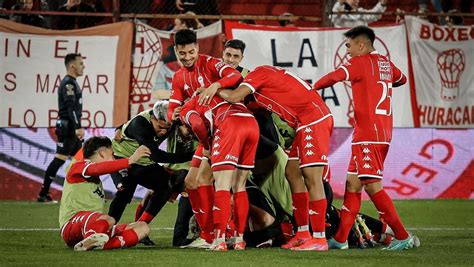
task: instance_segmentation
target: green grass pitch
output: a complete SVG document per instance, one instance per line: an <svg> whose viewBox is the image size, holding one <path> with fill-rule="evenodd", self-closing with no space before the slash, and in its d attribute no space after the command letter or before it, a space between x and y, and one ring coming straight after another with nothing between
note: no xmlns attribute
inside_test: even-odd
<svg viewBox="0 0 474 267"><path fill-rule="evenodd" d="M249 249L245 251L211 252L200 250L184 250L171 247L172 229L176 213L177 204L168 203L152 224L151 238L157 243L156 247L145 247L141 245L128 249L109 251L93 251L78 253L66 247L59 235L57 218L58 204L47 205L30 202L18 202L6 201L0 202L0 266L24 265L35 266L64 266L77 265L93 267L102 266L268 266L374 266L382 267L389 266L474 266L474 201L448 200L436 200L434 201L396 201L395 204L404 223L411 231L419 236L422 243L421 247L409 251L393 252L382 251L378 248L370 249L352 249L344 251L330 251L325 253L288 251L276 248L268 249ZM127 209L123 217L123 222L131 222L137 202L133 202ZM363 202L362 211L372 215L376 213L371 203ZM335 205L340 207L340 200Z"/></svg>

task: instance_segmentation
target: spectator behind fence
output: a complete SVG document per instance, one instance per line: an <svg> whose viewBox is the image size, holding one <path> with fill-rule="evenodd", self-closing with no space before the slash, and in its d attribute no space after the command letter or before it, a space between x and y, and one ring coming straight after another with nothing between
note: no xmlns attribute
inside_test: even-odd
<svg viewBox="0 0 474 267"><path fill-rule="evenodd" d="M295 21L291 19L289 20L279 20L279 25L283 27L293 27L295 26L294 22ZM286 17L290 17L295 16L292 13L286 12L280 15L281 16Z"/></svg>
<svg viewBox="0 0 474 267"><path fill-rule="evenodd" d="M31 14L13 14L10 18L10 20L20 23L38 27L44 27L45 23L44 19L41 15ZM33 9L33 0L19 0L16 4L11 7L11 10L28 11L34 10Z"/></svg>
<svg viewBox="0 0 474 267"><path fill-rule="evenodd" d="M77 16L59 16L57 24L57 28L61 30L80 29L94 26L103 19L100 17ZM67 3L60 7L59 7L58 11L67 12L82 12L97 13L104 12L104 8L101 1L89 0L68 0Z"/></svg>
<svg viewBox="0 0 474 267"><path fill-rule="evenodd" d="M196 18L176 18L174 21L174 26L173 31L178 31L184 29L192 29L194 30L199 29L204 27L202 23ZM196 14L193 12L189 11L184 14L185 15L191 15L195 16Z"/></svg>
<svg viewBox="0 0 474 267"><path fill-rule="evenodd" d="M331 20L335 27L347 27L349 28L357 26L366 26L370 23L378 20L383 16L379 15L355 14L350 14L355 11L362 12L384 12L386 9L387 0L380 0L373 8L368 10L363 8L359 7L359 0L338 0L334 5L332 10L335 14L331 14Z"/></svg>

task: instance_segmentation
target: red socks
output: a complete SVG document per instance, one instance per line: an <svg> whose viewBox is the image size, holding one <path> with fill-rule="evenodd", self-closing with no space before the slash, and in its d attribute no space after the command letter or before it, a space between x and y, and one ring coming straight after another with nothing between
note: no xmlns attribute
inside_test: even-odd
<svg viewBox="0 0 474 267"><path fill-rule="evenodd" d="M137 206L135 214L135 221L138 221L144 210L144 208L142 204L140 202Z"/></svg>
<svg viewBox="0 0 474 267"><path fill-rule="evenodd" d="M195 216L200 229L203 229L204 224L203 221L202 213L200 212L201 208L201 203L199 194L197 189L186 189L192 209L193 212Z"/></svg>
<svg viewBox="0 0 474 267"><path fill-rule="evenodd" d="M320 238L325 238L325 221L326 215L327 201L326 198L318 200L309 202L309 217L311 222L311 226L313 233L313 237Z"/></svg>
<svg viewBox="0 0 474 267"><path fill-rule="evenodd" d="M230 218L230 212L231 208L230 203L230 191L220 190L215 192L213 211L214 213L214 221L215 237L218 238L225 237L226 229L226 225Z"/></svg>
<svg viewBox="0 0 474 267"><path fill-rule="evenodd" d="M122 235L118 236L115 236L109 239L109 240L104 246L104 250L114 249L119 248L128 247L132 247L136 245L139 241L137 235L133 229L127 229L122 232Z"/></svg>
<svg viewBox="0 0 474 267"><path fill-rule="evenodd" d="M214 194L215 194L213 185L205 185L203 186L199 186L197 190L200 200L200 211L202 218L201 233L201 237L207 241L208 243L212 243L213 239L212 233L214 229L214 224L213 213L212 209L214 202Z"/></svg>
<svg viewBox="0 0 474 267"><path fill-rule="evenodd" d="M97 220L87 224L87 226L84 232L84 239L88 237L93 234L98 233L107 233L109 228L109 224L106 220L100 219L98 220Z"/></svg>
<svg viewBox="0 0 474 267"><path fill-rule="evenodd" d="M340 224L337 232L334 238L337 242L343 243L346 242L350 231L354 223L356 217L360 209L361 201L361 193L348 192L346 191L342 208L341 209L341 213Z"/></svg>
<svg viewBox="0 0 474 267"><path fill-rule="evenodd" d="M138 220L138 221L142 221L147 223L148 224L152 221L155 216L152 215L146 211L144 211Z"/></svg>
<svg viewBox="0 0 474 267"><path fill-rule="evenodd" d="M298 232L309 232L309 226L308 228L309 218L309 214L308 216L309 208L309 197L307 192L302 192L300 193L294 193L292 194L293 206L293 211L295 220L298 228Z"/></svg>
<svg viewBox="0 0 474 267"><path fill-rule="evenodd" d="M244 233L246 226L247 222L247 218L249 210L249 203L248 196L246 191L244 191L240 192L234 193L233 197L234 201L234 217L233 217L235 225L235 229L237 233L240 237Z"/></svg>
<svg viewBox="0 0 474 267"><path fill-rule="evenodd" d="M382 190L371 196L370 197L382 218L392 229L394 233L397 240L402 240L407 239L409 235L402 223L396 211L392 201L386 192L382 188Z"/></svg>

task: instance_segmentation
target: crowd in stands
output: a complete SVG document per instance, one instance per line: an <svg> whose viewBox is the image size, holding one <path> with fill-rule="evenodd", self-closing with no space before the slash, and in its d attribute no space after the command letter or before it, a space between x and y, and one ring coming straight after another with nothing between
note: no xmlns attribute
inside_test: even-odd
<svg viewBox="0 0 474 267"><path fill-rule="evenodd" d="M420 17L442 25L461 25L465 22L462 17L450 16L451 13L471 13L472 5L472 0L417 0L412 10L403 10L395 7L393 2L386 0L380 0L371 6L367 4L359 5L360 0L334 0L328 19L333 27L352 27L367 24L381 20L382 15L354 14L354 12L385 12L389 7L391 11L406 12L418 12ZM146 0L120 0L119 5L120 13L131 14L175 14L194 15L198 14L213 15L219 14L219 7L216 1L190 0L168 0L164 1ZM0 0L1 9L8 10L31 11L57 11L69 13L81 12L94 13L113 12L112 1L82 0ZM0 18L9 19L16 22L39 27L62 30L80 29L111 22L111 18L102 16L76 16L72 15L56 16L45 16L34 14L0 14ZM199 29L213 21L189 18L177 18L173 20L154 19L145 21L152 26L166 30L171 30L175 31L186 28L191 29ZM285 27L299 26L291 19L279 21L279 25ZM428 12L445 13L447 16L438 16L428 17ZM286 17L299 16L285 11L281 16ZM398 16L395 22L403 22L403 16ZM243 23L255 24L254 20L243 21ZM275 15L273 14L261 14L265 15Z"/></svg>

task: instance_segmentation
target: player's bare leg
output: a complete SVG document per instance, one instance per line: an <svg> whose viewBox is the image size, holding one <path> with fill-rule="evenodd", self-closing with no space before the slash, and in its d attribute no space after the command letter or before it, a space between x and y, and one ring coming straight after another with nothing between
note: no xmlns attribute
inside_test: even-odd
<svg viewBox="0 0 474 267"><path fill-rule="evenodd" d="M213 210L214 220L214 226L215 238L210 250L217 251L227 251L227 247L225 241L227 221L228 222L231 214L230 191L236 174L235 170L223 170L221 171L217 171L213 173L215 180L215 193Z"/></svg>
<svg viewBox="0 0 474 267"><path fill-rule="evenodd" d="M232 187L233 192L234 206L234 215L233 217L235 225L235 234L234 232L235 241L233 246L235 250L244 250L246 246L243 236L245 230L249 209L249 202L247 193L245 185L249 174L249 170L237 169L235 175L234 183Z"/></svg>
<svg viewBox="0 0 474 267"><path fill-rule="evenodd" d="M350 230L354 223L356 217L360 209L361 201L361 192L363 187L361 182L356 173L348 173L346 182L346 186L344 200L343 205L341 209L341 219L339 227L337 232L334 237L328 241L330 249L348 249L348 243L347 241Z"/></svg>
<svg viewBox="0 0 474 267"><path fill-rule="evenodd" d="M388 225L392 230L395 238L392 242L385 250L401 250L413 248L413 246L419 246L419 241L417 237L409 233L405 228L402 223L400 219L393 203L391 199L388 195L383 188L381 181L377 181L364 184L365 191L368 193L378 212L383 219Z"/></svg>
<svg viewBox="0 0 474 267"><path fill-rule="evenodd" d="M325 235L325 222L327 202L322 179L324 170L324 166L315 166L311 167L306 167L302 169L304 180L309 193L309 212L308 212L311 223L311 226L313 233L312 239L307 240L299 246L291 248L294 250L303 250L326 251L329 249Z"/></svg>
<svg viewBox="0 0 474 267"><path fill-rule="evenodd" d="M298 228L295 236L285 244L281 248L288 249L298 246L310 239L311 239L311 235L309 231L309 197L303 177L301 171L299 167L299 160L288 160L285 171L285 174L290 186L292 193L293 211L295 220Z"/></svg>

